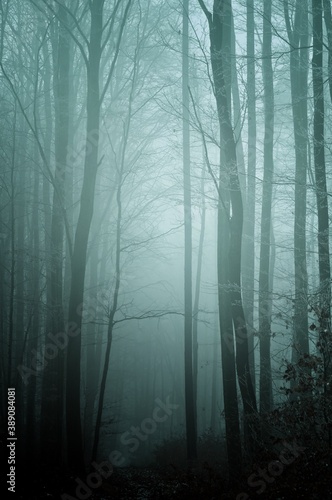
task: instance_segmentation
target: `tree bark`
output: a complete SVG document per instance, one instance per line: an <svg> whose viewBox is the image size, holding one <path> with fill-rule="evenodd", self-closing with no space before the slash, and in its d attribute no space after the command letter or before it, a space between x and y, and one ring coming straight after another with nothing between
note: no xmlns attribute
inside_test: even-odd
<svg viewBox="0 0 332 500"><path fill-rule="evenodd" d="M209 24L211 48L211 61L220 130L221 144L221 158L218 221L218 279L220 324L226 429L227 447L230 473L234 478L241 467L242 459L234 357L234 345L233 328L235 333L236 345L236 368L243 404L246 422L249 422L256 411L256 400L249 369L249 360L248 337L242 302L241 281L241 254L243 223L243 205L238 173L235 141L229 113L230 103L227 98L227 90L225 85L223 47L223 25L225 13L231 12L232 6L230 1L214 0L213 15L208 11L203 1L198 0L207 17Z"/></svg>
<svg viewBox="0 0 332 500"><path fill-rule="evenodd" d="M255 377L254 334L254 325L255 273L255 218L256 176L256 80L255 72L256 70L255 55L255 33L254 10L254 0L247 0L247 92L247 116L248 138L248 151L246 209L244 231L244 245L243 276L242 280L243 286L243 300L245 313L249 335L248 341L249 347L249 357L250 371L254 388L255 386Z"/></svg>
<svg viewBox="0 0 332 500"><path fill-rule="evenodd" d="M328 44L328 70L329 88L330 98L332 104L332 21L331 8L331 4L330 0L323 0L324 13L324 17L327 36Z"/></svg>
<svg viewBox="0 0 332 500"><path fill-rule="evenodd" d="M68 117L69 95L69 36L64 26L67 21L67 14L63 5L59 5L59 21L57 39L53 41L53 49L57 49L53 80L55 103L55 162L54 185L51 222L50 288L49 320L50 330L53 335L64 332L65 326L63 307L63 256L64 222L63 216L65 179L68 143ZM43 376L41 410L41 451L45 461L51 465L59 465L62 461L62 425L64 413L64 360L63 351L59 348L58 355L53 359L49 359L44 369ZM45 336L45 345L49 344L49 331L47 328Z"/></svg>
<svg viewBox="0 0 332 500"><path fill-rule="evenodd" d="M298 353L309 353L308 324L308 287L306 245L306 216L307 190L308 150L307 146L308 134L307 103L308 79L308 4L307 0L297 0L292 30L288 10L288 0L284 0L284 11L289 41L292 47L290 55L290 68L291 90L295 151L295 205L294 228L294 259L295 281L294 326L295 362L298 357Z"/></svg>
<svg viewBox="0 0 332 500"><path fill-rule="evenodd" d="M190 152L189 108L189 4L189 0L183 0L183 7L182 48L182 98L183 120L183 167L184 189L184 249L185 254L184 259L184 300L185 304L184 335L184 354L185 376L185 399L186 421L187 455L187 460L192 461L197 458L197 448L196 425L195 418L196 414L194 392L193 365L193 322L192 317L193 313L192 308L192 227L191 204Z"/></svg>
<svg viewBox="0 0 332 500"><path fill-rule="evenodd" d="M325 139L324 130L325 114L324 91L323 62L323 43L322 0L312 0L313 26L313 51L312 64L314 107L314 156L318 225L318 247L319 269L319 321L320 325L319 334L319 339L324 362L324 367L325 375L324 380L325 384L324 388L325 392L331 394L331 383L327 384L330 380L332 372L331 361L331 351L330 342L328 338L331 334L331 278L329 248L329 212L327 190L325 155Z"/></svg>
<svg viewBox="0 0 332 500"><path fill-rule="evenodd" d="M197 264L193 311L193 373L194 395L195 416L196 428L197 430L197 405L198 383L198 352L199 348L198 339L198 320L199 310L200 294L202 274L203 253L206 221L206 208L204 187L205 183L205 176L206 168L204 159L201 181L201 201L202 205L201 212L201 223L199 241L198 247Z"/></svg>
<svg viewBox="0 0 332 500"><path fill-rule="evenodd" d="M90 4L91 21L89 49L89 57L87 71L87 111L86 144L83 183L80 201L80 210L76 229L72 259L72 269L68 316L68 324L74 334L70 336L67 349L66 411L67 447L68 464L73 470L84 471L80 399L81 353L81 335L83 302L88 240L93 212L94 196L98 162L100 107L99 72L100 68L104 0L93 0Z"/></svg>
<svg viewBox="0 0 332 500"><path fill-rule="evenodd" d="M329 217L326 178L325 153L324 119L325 115L323 70L323 37L322 14L322 0L312 0L313 24L313 50L312 67L314 99L314 157L318 222L318 242L319 264L320 292L322 328L327 328L330 324L330 307L331 297L329 247Z"/></svg>
<svg viewBox="0 0 332 500"><path fill-rule="evenodd" d="M262 65L264 89L264 119L265 123L264 138L264 167L261 224L261 234L259 280L259 324L260 346L260 410L262 413L270 411L272 407L272 385L270 345L271 341L271 324L270 307L271 294L269 274L270 270L270 262L272 193L273 173L274 169L273 156L274 118L274 99L272 57L271 0L264 0L263 29L263 60Z"/></svg>

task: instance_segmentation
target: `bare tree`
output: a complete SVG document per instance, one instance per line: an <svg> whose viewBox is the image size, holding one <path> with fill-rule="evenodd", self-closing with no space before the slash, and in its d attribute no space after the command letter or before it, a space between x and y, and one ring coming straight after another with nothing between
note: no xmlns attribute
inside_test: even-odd
<svg viewBox="0 0 332 500"><path fill-rule="evenodd" d="M230 104L225 83L223 48L223 25L225 13L232 9L231 2L226 2L215 0L213 6L213 13L209 12L203 1L198 0L207 18L209 25L211 48L211 60L220 131L221 145L221 157L218 220L218 275L220 330L221 335L225 414L226 422L226 435L229 465L231 474L236 474L241 467L241 442L239 430L239 423L235 369L235 360L233 342L233 327L235 332L236 344L236 365L239 385L241 392L246 420L250 418L256 410L256 400L250 375L248 337L242 302L241 285L241 256L243 221L243 206L237 166L236 147L229 111Z"/></svg>
<svg viewBox="0 0 332 500"><path fill-rule="evenodd" d="M58 9L58 24L56 28L55 38L52 42L55 66L53 70L53 82L55 105L55 165L51 222L50 248L51 254L48 262L50 271L47 277L50 281L49 290L49 305L45 345L48 340L49 330L54 335L65 330L65 325L63 305L63 250L65 221L63 216L66 169L68 144L69 122L68 114L69 100L69 69L70 37L64 26L68 21L67 11L64 3L59 2ZM64 412L64 359L62 351L54 360L50 360L43 372L42 403L41 408L41 437L42 453L47 461L57 464L62 463L62 424ZM47 59L50 54L45 54Z"/></svg>
<svg viewBox="0 0 332 500"><path fill-rule="evenodd" d="M294 231L294 259L295 281L294 326L294 335L295 353L309 353L308 326L308 284L306 250L306 221L308 153L308 129L307 106L308 78L308 40L309 36L308 29L308 6L306 1L297 1L292 24L289 14L288 1L284 0L284 13L289 42L291 47L290 60L291 93L295 147L295 208Z"/></svg>
<svg viewBox="0 0 332 500"><path fill-rule="evenodd" d="M274 95L273 80L272 57L272 33L271 16L272 4L271 0L264 0L263 23L263 30L262 65L264 88L264 118L265 122L264 139L264 164L263 193L261 219L260 267L259 268L259 323L260 345L260 412L268 412L272 406L272 390L271 357L270 347L271 341L271 308L270 304L271 298L270 279L271 233L272 187L274 166L273 151L274 125Z"/></svg>
<svg viewBox="0 0 332 500"><path fill-rule="evenodd" d="M123 30L132 0L128 0L122 15L112 63L104 88L100 92L100 64L102 52L105 46L102 42L104 28L103 17L105 0L92 0L89 4L91 18L90 37L88 44L88 56L83 51L87 70L87 108L86 147L83 182L80 200L80 208L74 242L72 260L72 273L68 315L69 324L74 325L75 335L70 337L67 349L67 371L71 375L67 377L66 390L66 412L68 459L69 464L73 469L84 470L81 422L80 392L81 362L81 333L82 319L81 310L83 302L88 240L93 212L95 186L98 164L99 129L100 123L100 107L113 73L119 51ZM111 15L109 27L113 28L120 3L118 0Z"/></svg>
<svg viewBox="0 0 332 500"><path fill-rule="evenodd" d="M324 89L323 64L323 18L322 0L312 0L313 24L313 46L312 69L314 100L314 158L315 174L318 223L318 246L319 268L319 301L320 315L319 313L322 340L327 349L325 357L328 366L330 363L330 354L326 337L327 332L330 332L331 306L331 280L329 242L329 213L327 189L326 175L324 126L325 118Z"/></svg>
<svg viewBox="0 0 332 500"><path fill-rule="evenodd" d="M189 106L189 35L188 31L189 27L189 0L184 0L183 4L182 51L182 84L183 128L183 165L184 187L184 229L185 233L184 277L184 291L185 309L184 332L184 345L185 353L184 357L185 365L185 394L186 416L187 459L191 461L197 459L196 440L196 425L195 421L196 415L194 395L193 366L193 352L192 287L192 227L191 204L190 150Z"/></svg>

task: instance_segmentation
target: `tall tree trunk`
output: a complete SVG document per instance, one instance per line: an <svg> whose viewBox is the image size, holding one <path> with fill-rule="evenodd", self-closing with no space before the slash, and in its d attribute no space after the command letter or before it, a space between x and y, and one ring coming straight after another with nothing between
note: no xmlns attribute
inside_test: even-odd
<svg viewBox="0 0 332 500"><path fill-rule="evenodd" d="M100 113L101 104L114 71L119 52L123 32L131 4L131 0L128 0L123 12L111 67L106 83L102 91L100 91L100 64L102 52L103 18L104 0L90 0L89 6L91 18L90 35L88 46L89 52L85 60L87 67L87 115L86 144L83 183L80 200L80 207L74 242L71 266L71 282L68 313L70 335L67 350L66 416L68 462L70 467L81 472L84 470L80 399L81 345L81 337L82 317L88 241L93 213L95 188L98 164ZM113 26L116 14L120 4L120 0L115 4L110 25Z"/></svg>
<svg viewBox="0 0 332 500"><path fill-rule="evenodd" d="M329 252L329 216L326 179L324 126L325 116L324 93L323 66L323 37L322 14L322 0L312 0L313 24L313 48L312 67L314 102L314 157L316 190L318 221L318 246L319 268L320 302L320 313L321 339L327 351L324 354L326 361L331 354L326 337L326 332L330 332L331 278Z"/></svg>
<svg viewBox="0 0 332 500"><path fill-rule="evenodd" d="M11 230L10 241L10 253L11 257L10 262L10 280L9 303L9 314L8 337L7 341L8 349L8 358L7 381L8 387L11 387L13 378L12 368L14 359L14 350L13 346L14 342L14 306L15 290L16 260L15 254L16 250L15 236L16 230L16 226L15 222L16 218L15 209L15 177L16 155L16 118L17 114L16 105L16 100L14 106L13 133L13 139L10 176L10 226Z"/></svg>
<svg viewBox="0 0 332 500"><path fill-rule="evenodd" d="M332 21L331 8L331 4L330 0L323 0L325 25L327 34L328 46L328 70L329 86L330 98L332 103Z"/></svg>
<svg viewBox="0 0 332 500"><path fill-rule="evenodd" d="M204 157L204 162L201 180L201 201L202 205L201 214L201 224L197 260L197 265L194 300L193 313L193 373L194 395L196 429L197 431L197 398L198 376L198 351L199 347L198 340L198 319L199 309L200 293L202 273L203 252L205 232L206 214L205 191L204 193L205 178L206 166Z"/></svg>
<svg viewBox="0 0 332 500"><path fill-rule="evenodd" d="M34 165L34 186L33 190L31 228L32 226L30 247L31 249L31 255L33 260L31 268L31 294L33 302L31 328L27 350L28 360L28 366L31 366L31 354L38 349L38 342L40 327L40 259L39 236L39 212L38 208L39 200L39 179L38 164L39 156L37 146L35 142L34 147L34 156L35 160ZM26 458L27 462L36 456L38 440L36 437L36 430L35 426L37 421L36 396L37 380L34 375L30 380L27 389L26 426Z"/></svg>
<svg viewBox="0 0 332 500"><path fill-rule="evenodd" d="M16 366L23 355L24 347L24 341L25 319L27 310L26 305L26 256L27 212L27 204L26 181L28 177L27 169L24 160L28 146L28 136L27 129L20 104L20 101L25 107L29 101L29 91L31 91L31 82L26 76L24 61L23 50L20 50L18 59L20 88L16 96L15 113L18 103L21 111L17 116L18 118L16 124L21 132L21 134L14 143L16 166L16 182L17 189L15 203L15 218L16 246L15 251L16 255L15 276L15 298L14 313L15 319L14 323L15 327L15 348L13 351ZM16 404L24 408L24 388L18 371L16 371L16 400ZM17 413L17 418L16 425L18 433L24 432L24 411ZM22 18L21 5L18 8L18 25L20 26ZM19 458L23 458L23 450L18 451ZM19 161L19 157L23 158Z"/></svg>
<svg viewBox="0 0 332 500"><path fill-rule="evenodd" d="M295 149L295 206L294 229L294 259L295 281L294 326L295 362L298 352L309 353L308 325L308 284L306 250L306 208L307 198L306 193L308 162L307 142L308 136L307 102L308 80L308 0L297 0L292 30L288 10L288 0L284 0L284 12L289 41L293 49L290 53L290 67L291 91Z"/></svg>
<svg viewBox="0 0 332 500"><path fill-rule="evenodd" d="M117 311L119 294L121 282L121 236L122 214L122 202L121 197L122 191L123 173L125 158L125 152L128 138L129 126L125 134L124 147L118 181L118 185L116 198L117 206L116 244L115 267L115 284L113 294L112 306L109 314L107 336L107 340L104 363L103 368L100 387L94 436L91 461L96 461L101 427L102 412L104 404L104 400L111 350L113 338L114 318Z"/></svg>
<svg viewBox="0 0 332 500"><path fill-rule="evenodd" d="M51 294L51 237L50 232L52 217L50 191L50 184L49 179L45 176L43 176L43 190L44 222L45 231L44 240L45 263L46 281L46 312L45 329L48 330L51 328L50 322ZM51 97L51 70L49 50L46 41L43 45L44 79L44 109L46 126L43 145L48 166L51 162L51 150L53 130L53 123Z"/></svg>
<svg viewBox="0 0 332 500"><path fill-rule="evenodd" d="M25 275L26 268L25 263L26 254L25 250L26 228L26 185L27 173L24 162L22 161L17 164L18 182L18 191L16 201L16 206L17 210L16 217L16 239L16 256L17 260L15 281L16 279L15 302L15 326L16 342L15 355L17 361L21 358L24 333L24 322L26 310L25 299L25 292L26 288ZM24 64L22 51L19 52L19 78L22 90L19 92L23 106L27 106L29 91L31 91L30 82L26 77L24 69ZM17 123L22 131L22 135L15 144L16 149L24 155L26 151L28 142L27 135L26 124L21 112L19 115L19 119ZM17 401L21 397L23 403L23 394L18 391L16 395ZM20 5L18 12L19 15L18 20L20 24L22 14ZM22 415L18 415L19 425L23 425Z"/></svg>
<svg viewBox="0 0 332 500"><path fill-rule="evenodd" d="M193 366L193 340L192 301L192 227L191 204L190 152L189 108L189 0L184 0L183 5L182 48L182 98L183 120L183 165L184 187L184 249L185 254L184 259L184 299L185 305L184 334L184 354L185 376L185 399L186 421L187 457L189 461L197 459L197 444L195 416L196 416L194 393Z"/></svg>
<svg viewBox="0 0 332 500"><path fill-rule="evenodd" d="M203 1L198 0L207 17L209 24L211 47L211 60L221 139L221 159L218 218L218 273L219 305L224 393L227 447L230 471L234 478L241 466L242 459L235 371L233 328L235 333L236 343L236 368L244 409L246 423L249 423L256 410L256 401L249 368L249 360L248 337L242 302L241 283L241 255L243 220L243 205L238 173L235 141L229 113L230 103L227 98L224 75L223 38L223 25L225 12L231 12L232 8L231 1L214 0L213 15L208 11ZM252 438L255 433L251 432Z"/></svg>
<svg viewBox="0 0 332 500"><path fill-rule="evenodd" d="M246 210L244 233L244 240L243 291L244 308L249 336L248 342L249 346L249 357L250 371L254 387L255 387L255 377L254 336L254 324L255 272L255 208L256 186L256 96L255 32L254 11L254 0L247 0L247 92L247 115L248 137L248 154L247 177Z"/></svg>
<svg viewBox="0 0 332 500"><path fill-rule="evenodd" d="M264 119L265 123L264 140L264 167L261 224L260 264L259 273L259 323L260 345L260 412L268 412L272 406L272 386L270 346L271 340L271 326L270 307L271 293L269 275L270 267L270 263L272 192L273 174L274 167L273 160L274 114L274 100L272 56L271 0L264 0L263 29L263 58L262 65L264 89Z"/></svg>
<svg viewBox="0 0 332 500"><path fill-rule="evenodd" d="M211 394L210 398L211 402L211 413L210 424L211 430L213 434L217 434L218 429L217 422L217 380L219 375L218 362L218 352L217 348L219 331L218 333L218 321L214 328L213 335L213 350L212 371L212 375Z"/></svg>
<svg viewBox="0 0 332 500"><path fill-rule="evenodd" d="M58 37L54 42L57 51L55 59L54 79L55 115L55 166L51 226L50 287L50 312L49 324L52 335L56 335L60 332L64 332L65 325L63 309L63 274L64 206L64 194L68 141L69 69L69 52L70 48L68 31L64 28L67 22L67 13L64 6L59 3L59 13ZM58 354L52 359L48 359L43 374L41 413L41 451L44 460L51 465L59 465L62 460L62 426L64 411L64 354L62 349L58 349ZM49 343L49 331L46 329L45 345Z"/></svg>
<svg viewBox="0 0 332 500"><path fill-rule="evenodd" d="M81 314L83 306L84 288L88 240L93 212L95 186L98 162L99 131L100 119L100 101L99 76L101 53L101 41L103 25L103 16L104 0L91 0L90 5L91 21L88 64L87 71L87 113L86 146L83 183L80 201L80 210L76 229L72 259L72 271L68 315L69 325L72 329L72 334L69 338L67 350L66 410L67 448L69 466L73 469L82 472L84 468L80 400L81 350L81 336L82 318Z"/></svg>
<svg viewBox="0 0 332 500"><path fill-rule="evenodd" d="M233 102L233 116L234 114L233 123L234 134L236 145L236 149L238 168L239 181L242 195L245 204L246 185L245 166L244 152L242 138L242 115L238 76L236 48L236 35L234 23L234 16L232 10L230 14L231 30L231 41L230 52L231 58L230 62L231 66L231 83L232 97L230 103Z"/></svg>
<svg viewBox="0 0 332 500"><path fill-rule="evenodd" d="M86 458L90 458L91 454L93 432L94 412L95 404L97 397L99 385L99 379L100 359L97 359L98 344L97 333L98 326L92 322L91 324L87 325L86 336L86 345L85 352L86 356L85 373L85 397L84 420L84 449ZM94 243L91 253L89 265L90 269L90 277L89 286L92 291L96 290L98 283L98 244Z"/></svg>

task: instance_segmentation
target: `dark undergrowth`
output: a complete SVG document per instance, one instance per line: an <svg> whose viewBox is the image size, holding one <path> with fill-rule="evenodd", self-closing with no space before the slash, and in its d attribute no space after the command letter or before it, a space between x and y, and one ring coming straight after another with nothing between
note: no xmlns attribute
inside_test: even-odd
<svg viewBox="0 0 332 500"><path fill-rule="evenodd" d="M278 454L258 457L254 463L247 467L244 473L235 477L232 483L227 480L225 472L218 462L214 463L212 454L208 460L198 462L192 470L177 464L179 457L174 455L171 462L166 463L166 456L163 465L156 464L145 468L133 467L115 468L108 478L103 480L100 485L88 485L87 477L78 478L58 469L47 470L41 466L18 470L17 479L18 491L10 498L28 499L97 500L120 499L118 500L171 499L244 500L248 499L277 500L296 499L331 500L332 486L331 457L323 449L298 446L293 453L294 460L290 461L286 452L281 456L291 463L283 465ZM171 444L166 443L170 453ZM0 498L9 498L8 494Z"/></svg>

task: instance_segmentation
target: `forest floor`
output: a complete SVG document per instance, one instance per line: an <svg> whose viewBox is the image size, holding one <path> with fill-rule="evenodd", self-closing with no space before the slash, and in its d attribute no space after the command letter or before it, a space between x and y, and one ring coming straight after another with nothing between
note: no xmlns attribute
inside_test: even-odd
<svg viewBox="0 0 332 500"><path fill-rule="evenodd" d="M311 500L332 500L332 475L326 471L331 470L326 461L320 459L312 463L299 460L297 464L288 467L277 477L265 476L269 479L265 482L262 477L255 476L256 486L248 486L248 476L241 478L232 486L225 483L220 474L209 468L202 469L196 473L177 469L173 466L165 467L147 467L143 468L131 467L115 469L111 475L97 488L88 488L85 482L80 483L80 489L75 491L77 484L74 477L65 476L55 471L44 472L38 471L35 477L30 477L23 488L23 492L18 494L16 498L33 500L37 499L86 500L109 500L113 499L124 500L172 500L200 499L205 500L245 500L249 499L274 500L302 499Z"/></svg>

